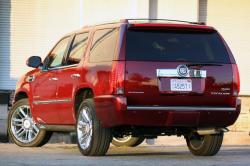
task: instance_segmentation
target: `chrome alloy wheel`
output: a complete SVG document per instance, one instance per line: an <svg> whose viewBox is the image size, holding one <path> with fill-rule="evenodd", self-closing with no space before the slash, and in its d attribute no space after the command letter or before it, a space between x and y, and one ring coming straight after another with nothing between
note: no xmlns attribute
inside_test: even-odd
<svg viewBox="0 0 250 166"><path fill-rule="evenodd" d="M88 107L83 107L83 108L80 112L78 117L77 126L77 137L80 147L84 150L86 150L90 145L93 133L93 125L90 113L89 111L90 111Z"/></svg>
<svg viewBox="0 0 250 166"><path fill-rule="evenodd" d="M33 120L33 119L31 115L30 108L28 105L25 105L18 107L14 112L11 117L11 129L12 133L17 140L23 143L29 143L33 141L37 136L40 130L36 123Z"/></svg>
<svg viewBox="0 0 250 166"><path fill-rule="evenodd" d="M121 138L115 137L113 137L113 140L118 141L116 142L124 143L130 140L132 137L130 134L129 136L125 136Z"/></svg>
<svg viewBox="0 0 250 166"><path fill-rule="evenodd" d="M204 143L204 138L205 140L204 136L191 136L190 139L190 145L193 149L197 150L201 148L202 147Z"/></svg>

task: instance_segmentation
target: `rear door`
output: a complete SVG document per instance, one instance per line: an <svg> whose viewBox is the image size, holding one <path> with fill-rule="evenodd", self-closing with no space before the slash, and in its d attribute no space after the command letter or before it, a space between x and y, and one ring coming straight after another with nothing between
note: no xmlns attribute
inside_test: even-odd
<svg viewBox="0 0 250 166"><path fill-rule="evenodd" d="M80 61L83 59L83 55L84 55L88 40L88 33L86 32L84 33L76 34L72 43L67 57L65 65L59 70L58 71L58 85L57 83L58 88L57 92L59 101L67 101L69 102L64 102L58 103L58 110L60 110L59 116L60 114L61 123L59 124L73 124L75 123L74 118L75 113L74 108L74 98L75 90L77 90L77 86L79 85L79 81L81 81L82 71L82 66L79 66Z"/></svg>
<svg viewBox="0 0 250 166"><path fill-rule="evenodd" d="M228 106L232 104L232 98L231 96L233 83L232 76L232 67L228 53L224 44L220 37L216 31L181 29L157 30L133 29L126 32L126 76L125 89L128 100L128 105L143 106L141 105L156 106Z"/></svg>

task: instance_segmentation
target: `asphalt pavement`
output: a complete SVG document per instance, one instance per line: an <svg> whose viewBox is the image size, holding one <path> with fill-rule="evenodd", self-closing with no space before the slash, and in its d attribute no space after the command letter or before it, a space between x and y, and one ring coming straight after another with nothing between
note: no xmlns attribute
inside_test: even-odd
<svg viewBox="0 0 250 166"><path fill-rule="evenodd" d="M111 146L106 156L100 157L86 157L81 155L76 145L72 144L48 144L42 147L36 148L22 148L12 144L0 144L0 166L28 166L26 165L38 166L42 165L47 166L60 166L91 165L112 166L121 165L144 166L156 165L187 166L195 166L193 165L202 166L238 166L236 165L245 166L250 166L250 147L249 143L244 144L244 142L233 144L225 142L220 152L216 156L208 157L193 156L188 150L182 138L175 138L163 138L160 143L159 141L154 145L148 145L144 143L140 146L133 148L129 148L123 147L119 148ZM164 141L164 146L162 143Z"/></svg>

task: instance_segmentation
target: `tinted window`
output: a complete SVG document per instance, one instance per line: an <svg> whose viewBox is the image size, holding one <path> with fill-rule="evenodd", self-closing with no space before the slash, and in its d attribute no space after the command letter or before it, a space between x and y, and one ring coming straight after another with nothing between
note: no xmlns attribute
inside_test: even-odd
<svg viewBox="0 0 250 166"><path fill-rule="evenodd" d="M68 37L63 39L55 46L55 47L52 51L49 56L49 61L50 61L48 66L51 68L56 67L58 67L62 65L64 55L68 45L70 37Z"/></svg>
<svg viewBox="0 0 250 166"><path fill-rule="evenodd" d="M80 34L77 34L74 39L69 56L67 60L67 65L78 64L81 60L85 51L87 45L88 37L88 33L84 33Z"/></svg>
<svg viewBox="0 0 250 166"><path fill-rule="evenodd" d="M90 62L99 62L112 61L114 56L116 45L118 33L118 29L102 29L104 30L99 30L94 33L93 41L92 43L90 55Z"/></svg>
<svg viewBox="0 0 250 166"><path fill-rule="evenodd" d="M157 61L180 61L189 62L224 63L230 63L230 61L225 47L222 41L219 36L216 32L178 31L168 30L170 31L134 31L130 30L127 32L126 51L126 60Z"/></svg>

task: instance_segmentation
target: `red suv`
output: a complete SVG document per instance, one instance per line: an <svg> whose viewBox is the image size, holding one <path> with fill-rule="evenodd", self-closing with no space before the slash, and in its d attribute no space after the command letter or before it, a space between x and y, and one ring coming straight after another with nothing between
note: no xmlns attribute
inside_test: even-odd
<svg viewBox="0 0 250 166"><path fill-rule="evenodd" d="M137 146L146 138L155 138L159 136L171 135L184 136L190 151L195 155L215 155L219 150L223 140L223 133L229 130L225 127L232 125L236 120L240 112L241 103L238 97L240 86L239 74L235 60L229 48L221 36L214 28L201 24L182 21L164 20L122 20L118 22L87 27L64 36L54 47L43 61L37 56L30 57L27 61L27 65L35 69L22 76L18 82L16 88L14 104L9 114L8 125L9 136L18 146L29 147L42 146L48 141L53 131L76 132L78 147L83 155L92 156L105 155L111 142L117 146Z"/></svg>

